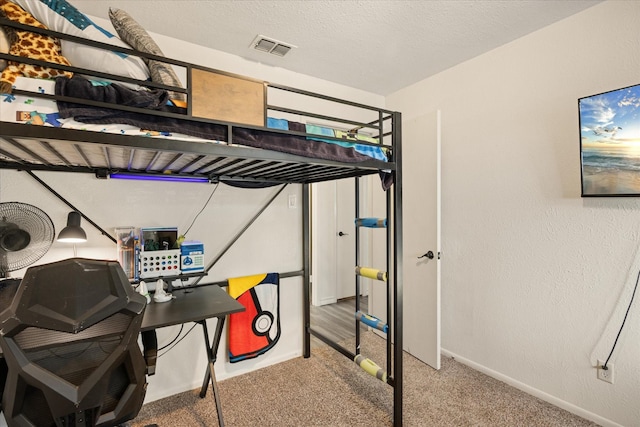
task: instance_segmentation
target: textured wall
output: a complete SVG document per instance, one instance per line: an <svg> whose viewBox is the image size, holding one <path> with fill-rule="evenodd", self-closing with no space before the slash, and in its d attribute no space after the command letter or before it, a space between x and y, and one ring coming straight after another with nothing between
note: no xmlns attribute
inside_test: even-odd
<svg viewBox="0 0 640 427"><path fill-rule="evenodd" d="M388 97L388 107L401 110L407 117L441 107L443 140L443 348L521 387L600 422L639 426L640 413L635 404L640 397L640 341L640 303L636 302L612 360L616 367L616 381L613 386L596 379L595 362L608 354L628 302L640 263L640 202L636 199L580 199L577 98L639 82L640 34L637 30L640 3L615 1L604 3ZM263 66L217 52L206 59L210 66L372 103L380 102L376 96L292 74L282 69ZM204 57L196 50L163 45L166 54L201 63ZM292 314L292 324L297 324L296 314Z"/></svg>
<svg viewBox="0 0 640 427"><path fill-rule="evenodd" d="M640 18L640 2L606 2L389 96L387 108L402 110L404 117L411 117L440 108L442 112L442 201L443 205L442 314L442 347L474 366L551 401L604 424L617 423L627 426L640 426L640 363L640 301L635 302L611 362L615 363L616 377L614 386L596 379L595 359L607 357L630 298L640 264L640 198L581 199L577 98L640 83L640 34L636 25ZM405 170L405 179L411 179L411 170Z"/></svg>

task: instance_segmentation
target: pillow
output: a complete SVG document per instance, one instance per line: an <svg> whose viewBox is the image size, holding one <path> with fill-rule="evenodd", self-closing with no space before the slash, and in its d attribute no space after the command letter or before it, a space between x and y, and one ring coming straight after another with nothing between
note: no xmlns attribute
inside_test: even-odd
<svg viewBox="0 0 640 427"><path fill-rule="evenodd" d="M51 30L121 47L130 48L126 43L94 23L86 16L65 0L12 0L29 12L39 21ZM149 71L144 62L138 57L88 46L62 39L62 51L73 66L104 72L120 76L143 80L147 80L149 76Z"/></svg>
<svg viewBox="0 0 640 427"><path fill-rule="evenodd" d="M0 27L0 53L8 53L9 49L9 42L7 36L2 27ZM5 68L7 64L6 60L2 59L0 59L0 71L4 69Z"/></svg>
<svg viewBox="0 0 640 427"><path fill-rule="evenodd" d="M126 12L120 9L114 8L109 8L109 17L113 26L121 39L140 52L148 53L160 56L165 56L161 50L150 35ZM149 68L152 82L179 87L183 87L182 83L177 76L174 70L170 64L144 58ZM183 93L170 92L170 98L184 101L185 97Z"/></svg>

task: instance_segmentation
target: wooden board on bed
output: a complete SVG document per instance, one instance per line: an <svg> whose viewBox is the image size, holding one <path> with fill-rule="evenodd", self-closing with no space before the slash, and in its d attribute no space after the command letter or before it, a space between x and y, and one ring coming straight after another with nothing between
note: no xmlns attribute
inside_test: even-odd
<svg viewBox="0 0 640 427"><path fill-rule="evenodd" d="M259 126L265 126L265 86L263 82L222 74L210 71L192 68L192 116Z"/></svg>

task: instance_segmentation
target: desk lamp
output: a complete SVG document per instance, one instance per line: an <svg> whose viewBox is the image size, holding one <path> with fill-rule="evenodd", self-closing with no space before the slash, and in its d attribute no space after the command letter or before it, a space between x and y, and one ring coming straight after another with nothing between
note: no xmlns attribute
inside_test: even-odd
<svg viewBox="0 0 640 427"><path fill-rule="evenodd" d="M87 239L85 231L81 228L80 224L81 220L81 216L79 212L75 211L72 211L68 213L67 225L59 234L57 240L58 242L73 243L77 243L86 242Z"/></svg>

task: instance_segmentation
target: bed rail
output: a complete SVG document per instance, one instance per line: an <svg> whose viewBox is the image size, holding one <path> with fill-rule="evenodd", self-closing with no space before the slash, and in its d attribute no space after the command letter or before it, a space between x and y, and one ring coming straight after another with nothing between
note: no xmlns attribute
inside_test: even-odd
<svg viewBox="0 0 640 427"><path fill-rule="evenodd" d="M0 53L0 59L60 69L92 78L142 86L152 90L170 91L186 95L186 108L151 109L59 94L14 89L11 95L0 95L0 102L10 102L10 96L21 96L118 112L124 114L139 114L156 121L181 121L206 129L207 138L217 142L199 142L150 137L146 135L127 135L45 126L26 125L2 120L0 135L0 168L91 173L103 178L119 173L145 177L207 181L237 181L253 183L310 183L380 173L389 185L396 167L394 156L396 142L392 128L399 125L397 113L385 109L282 85L265 82L189 63L21 24L0 17L0 26L6 26L85 44L94 47L167 63L182 71L186 86L182 88L71 66L50 63L34 59ZM256 85L264 91L261 109L264 117L257 123L207 117L193 113L199 94L194 89L194 72L226 77ZM356 142L363 147L383 147L389 161L357 157L345 159L333 154L321 158L311 157L301 148L294 152L280 151L279 142L292 137L302 141L305 150L319 149L318 135L309 133L304 129L277 129L265 127L269 116L343 130L348 136L365 135L369 137ZM268 137L276 141L265 145L246 146L247 141L253 143L256 135ZM344 143L345 139L323 134L322 140Z"/></svg>

